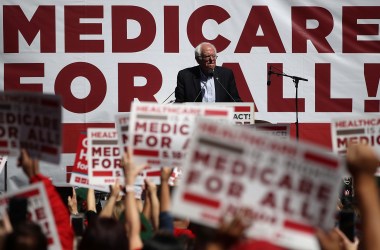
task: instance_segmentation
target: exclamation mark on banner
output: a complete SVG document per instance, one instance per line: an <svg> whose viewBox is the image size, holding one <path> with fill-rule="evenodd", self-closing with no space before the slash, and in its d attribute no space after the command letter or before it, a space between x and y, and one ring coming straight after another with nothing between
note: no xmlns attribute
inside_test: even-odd
<svg viewBox="0 0 380 250"><path fill-rule="evenodd" d="M367 88L368 97L376 97L377 95L378 88L380 77L380 64L374 64L370 63L364 65L364 70L365 80ZM380 112L380 100L368 99L364 101L364 111L367 112Z"/></svg>

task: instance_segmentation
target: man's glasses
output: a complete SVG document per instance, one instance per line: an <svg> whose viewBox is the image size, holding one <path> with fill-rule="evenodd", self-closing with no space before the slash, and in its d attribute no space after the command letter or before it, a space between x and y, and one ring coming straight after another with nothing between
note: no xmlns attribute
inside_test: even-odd
<svg viewBox="0 0 380 250"><path fill-rule="evenodd" d="M209 55L211 56L206 56L202 57L204 56L200 57L205 61L209 61L207 60L213 59L213 60L218 58L218 56L216 55Z"/></svg>

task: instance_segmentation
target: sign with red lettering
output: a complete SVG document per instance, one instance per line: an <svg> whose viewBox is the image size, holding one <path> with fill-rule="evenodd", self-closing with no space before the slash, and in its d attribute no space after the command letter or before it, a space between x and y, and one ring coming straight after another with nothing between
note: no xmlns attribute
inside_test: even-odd
<svg viewBox="0 0 380 250"><path fill-rule="evenodd" d="M87 143L87 137L85 134L81 134L78 141L78 145L77 152L75 158L74 164L72 167L70 179L69 183L74 186L89 188L105 192L109 192L109 186L107 185L90 185L89 182L88 171L87 150L88 150Z"/></svg>
<svg viewBox="0 0 380 250"><path fill-rule="evenodd" d="M48 242L48 246L50 250L61 249L61 246L58 235L52 212L46 193L43 183L36 183L20 188L19 190L5 193L5 194L0 196L0 215L2 215L6 210L8 208L9 200L14 197L25 198L27 199L27 210L28 216L27 216L30 220L39 224L42 230L47 237Z"/></svg>
<svg viewBox="0 0 380 250"><path fill-rule="evenodd" d="M377 151L380 157L380 116L352 116L350 117L333 119L331 125L332 143L333 147L333 151L341 155L345 155L346 153L347 145L350 143L363 143L367 144L371 146ZM378 168L376 175L380 177L380 168Z"/></svg>
<svg viewBox="0 0 380 250"><path fill-rule="evenodd" d="M254 124L255 122L254 112L255 110L254 103L252 102L226 102L210 103L195 102L191 103L186 103L184 104L193 105L211 106L226 107L232 107L233 111L233 119L235 123L240 125L245 124Z"/></svg>
<svg viewBox="0 0 380 250"><path fill-rule="evenodd" d="M123 168L121 165L121 157L122 157L118 143L118 138L116 129L112 128L88 128L87 132L88 142L88 149L87 151L89 183L93 185L111 185L115 183L117 179L120 181L120 185L124 183L124 177Z"/></svg>
<svg viewBox="0 0 380 250"><path fill-rule="evenodd" d="M20 148L26 148L31 156L42 160L57 164L60 162L61 146L61 102L59 96L38 93L20 92L6 92L0 94L0 101L2 104L0 108L0 153L14 156L18 156Z"/></svg>
<svg viewBox="0 0 380 250"><path fill-rule="evenodd" d="M129 145L134 155L134 160L138 163L148 163L151 167L172 166L181 166L182 160L192 131L194 126L194 122L197 117L203 116L212 119L216 119L220 121L232 122L232 109L228 107L207 106L174 104L169 105L165 104L145 103L141 103L133 102L132 107L129 130L130 128L130 141Z"/></svg>
<svg viewBox="0 0 380 250"><path fill-rule="evenodd" d="M3 155L0 155L0 174L1 174L7 162L8 157Z"/></svg>
<svg viewBox="0 0 380 250"><path fill-rule="evenodd" d="M247 125L252 128L266 134L271 135L284 139L290 139L290 124L274 124L259 123L252 125Z"/></svg>
<svg viewBox="0 0 380 250"><path fill-rule="evenodd" d="M182 181L174 194L172 211L174 215L188 218L192 221L206 225L216 227L221 216L240 207L248 208L250 215L254 222L248 231L248 235L261 239L266 239L291 249L295 248L320 249L314 236L314 227L330 229L334 226L335 206L340 187L337 181L342 175L344 165L341 158L321 148L309 144L286 140L272 136L241 126L236 126L203 120L198 120L197 124L190 141L189 150L184 161Z"/></svg>

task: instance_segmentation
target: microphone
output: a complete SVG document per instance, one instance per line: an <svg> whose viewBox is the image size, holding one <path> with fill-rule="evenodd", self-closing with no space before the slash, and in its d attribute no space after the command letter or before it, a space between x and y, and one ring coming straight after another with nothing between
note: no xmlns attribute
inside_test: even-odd
<svg viewBox="0 0 380 250"><path fill-rule="evenodd" d="M271 82L272 66L270 66L269 69L267 76L267 85L270 86Z"/></svg>
<svg viewBox="0 0 380 250"><path fill-rule="evenodd" d="M199 96L202 92L203 88L202 90L202 85L201 88L193 102L197 102L195 101L197 100Z"/></svg>
<svg viewBox="0 0 380 250"><path fill-rule="evenodd" d="M236 101L229 92L221 83L219 80L219 78L215 73L214 69L210 69L209 71L209 75L214 77L214 78L224 90L235 103Z"/></svg>
<svg viewBox="0 0 380 250"><path fill-rule="evenodd" d="M175 89L163 102L162 104L163 104L175 93ZM168 102L171 103L175 101L173 101Z"/></svg>

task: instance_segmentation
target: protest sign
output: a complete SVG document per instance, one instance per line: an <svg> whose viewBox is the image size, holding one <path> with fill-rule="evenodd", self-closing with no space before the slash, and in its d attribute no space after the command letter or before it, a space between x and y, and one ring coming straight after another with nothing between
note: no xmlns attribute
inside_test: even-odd
<svg viewBox="0 0 380 250"><path fill-rule="evenodd" d="M380 158L380 116L370 116L353 116L341 118L336 118L332 120L331 127L332 143L333 147L333 151L340 155L345 155L347 147L349 143L364 143L372 146ZM379 167L375 175L380 176L380 169Z"/></svg>
<svg viewBox="0 0 380 250"><path fill-rule="evenodd" d="M74 165L72 166L70 179L69 183L74 186L76 186L95 189L96 190L105 192L109 192L109 187L107 184L106 186L102 185L89 185L88 169L87 152L88 148L87 141L87 137L85 134L81 134L79 138L78 143L77 152L75 158Z"/></svg>
<svg viewBox="0 0 380 250"><path fill-rule="evenodd" d="M88 128L87 132L88 144L87 156L88 162L88 167L89 183L93 185L110 185L115 183L118 178L122 185L124 182L124 177L123 168L121 165L121 158L122 156L118 144L118 138L116 129L112 128Z"/></svg>
<svg viewBox="0 0 380 250"><path fill-rule="evenodd" d="M5 212L8 207L11 198L27 198L27 216L30 220L39 224L42 230L47 237L49 249L53 250L56 249L61 249L61 246L52 212L46 193L43 183L37 183L24 187L16 191L6 193L0 197L0 213L1 215Z"/></svg>
<svg viewBox="0 0 380 250"><path fill-rule="evenodd" d="M331 130L333 142L333 149L336 153L345 155L348 143L365 143L375 148L380 153L380 116L358 116L356 117L350 117L337 119L333 119L331 125Z"/></svg>
<svg viewBox="0 0 380 250"><path fill-rule="evenodd" d="M248 208L249 216L254 222L248 230L248 235L256 238L269 240L285 247L296 249L300 247L304 249L319 249L314 236L314 226L330 230L334 225L335 207L339 192L339 180L342 175L343 163L340 158L319 147L312 145L278 138L244 127L225 124L218 124L211 121L199 120L192 135L183 167L182 185L178 186L174 194L172 211L174 215L188 218L192 221L214 227L218 225L221 216L240 207Z"/></svg>
<svg viewBox="0 0 380 250"><path fill-rule="evenodd" d="M120 152L127 152L128 148L128 142L129 124L129 120L130 114L128 113L125 113L121 114L117 114L115 118L115 124L117 132L118 138L118 142L120 150Z"/></svg>
<svg viewBox="0 0 380 250"><path fill-rule="evenodd" d="M195 105L210 106L227 107L231 107L233 111L233 121L237 124L241 125L242 124L254 124L255 122L255 118L254 113L255 109L254 104L253 102L218 102L210 103L198 102L195 102L191 103L184 103L187 105Z"/></svg>
<svg viewBox="0 0 380 250"><path fill-rule="evenodd" d="M290 137L290 124L269 124L260 123L262 124L246 125L254 129L266 134L271 135L284 139L289 139Z"/></svg>
<svg viewBox="0 0 380 250"><path fill-rule="evenodd" d="M25 148L33 158L37 158L49 162L58 164L60 162L61 144L61 102L59 97L55 95L27 92L8 92L0 94L0 101L2 104L0 107L0 153L8 155L18 156L20 148Z"/></svg>
<svg viewBox="0 0 380 250"><path fill-rule="evenodd" d="M174 104L169 105L144 102L140 103L133 102L130 120L129 133L130 140L129 145L133 153L136 163L148 163L151 167L170 166L181 166L182 160L189 141L190 135L193 129L195 119L202 116L211 119L228 122L232 122L232 108L228 107L207 106Z"/></svg>

